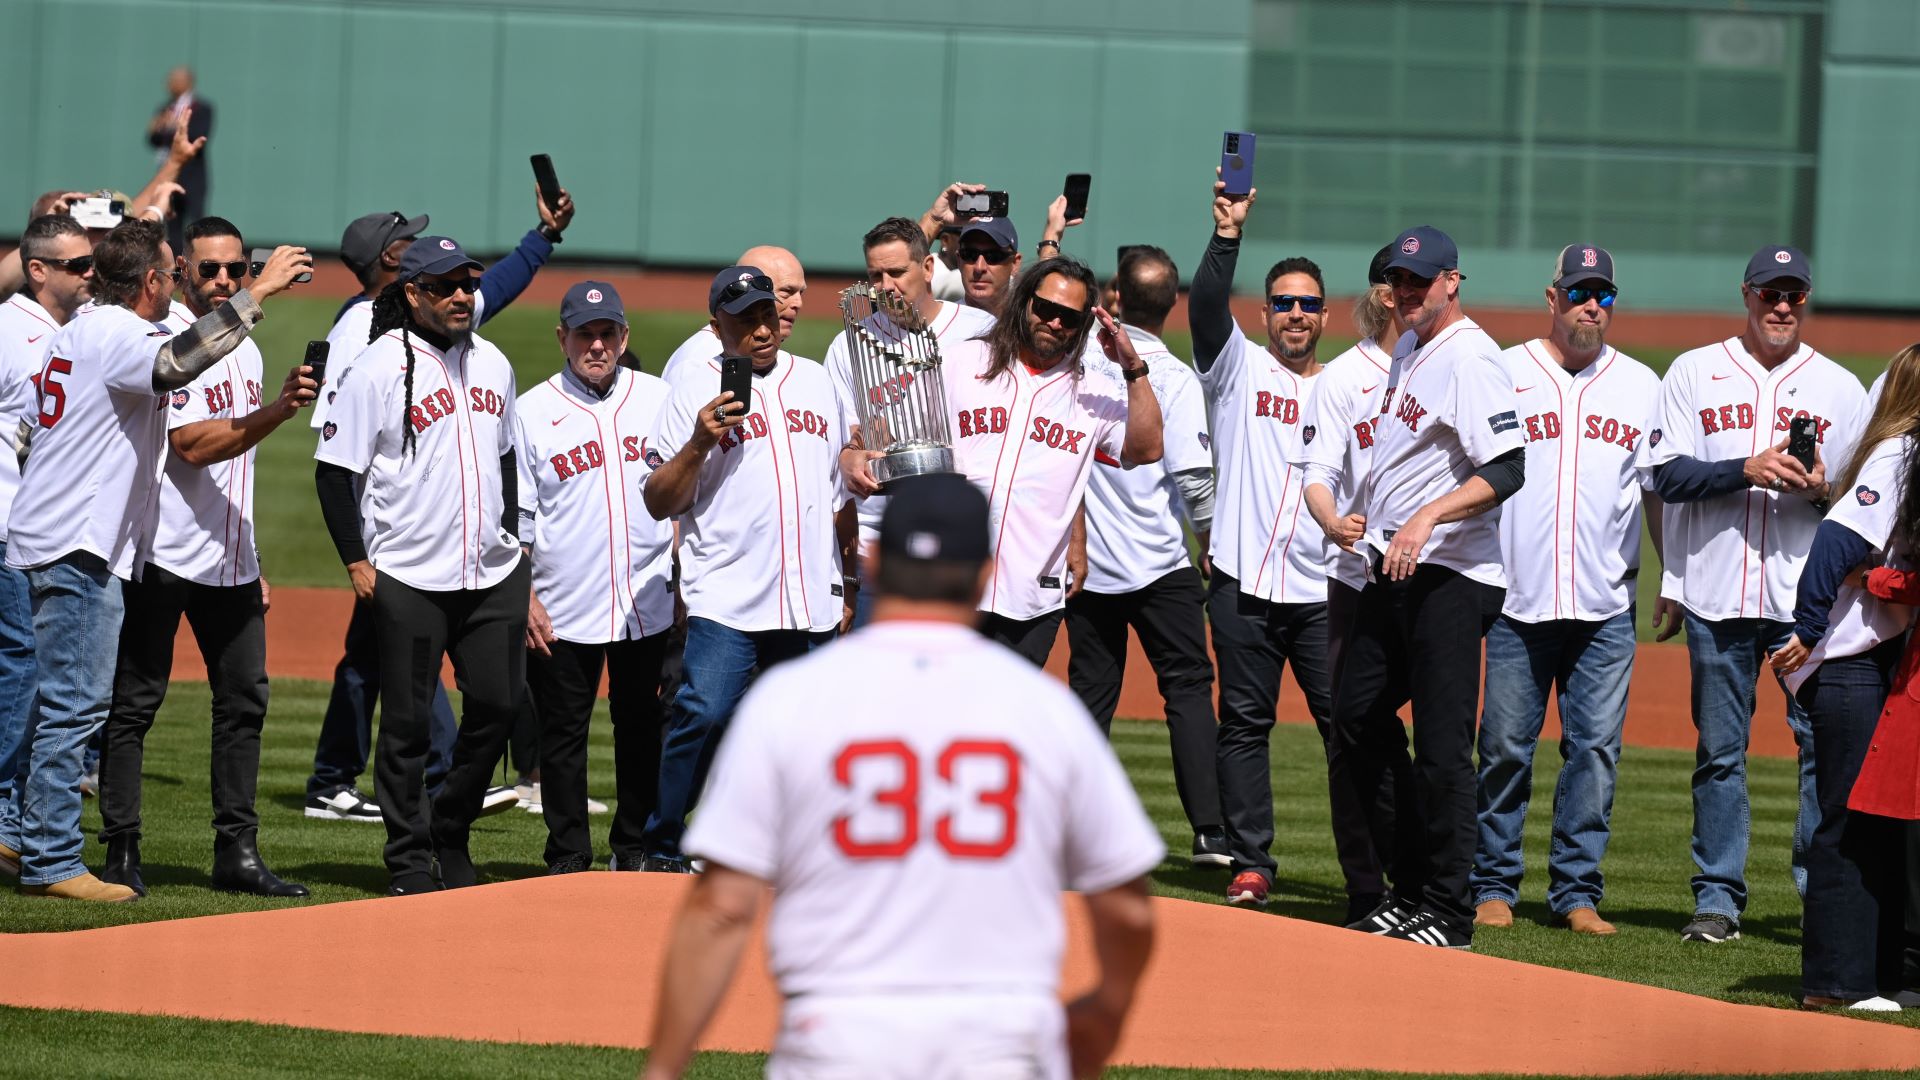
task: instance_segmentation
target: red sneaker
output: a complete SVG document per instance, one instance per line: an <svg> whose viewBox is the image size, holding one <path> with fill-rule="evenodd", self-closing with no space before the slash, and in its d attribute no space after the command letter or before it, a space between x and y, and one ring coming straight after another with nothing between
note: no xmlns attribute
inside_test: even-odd
<svg viewBox="0 0 1920 1080"><path fill-rule="evenodd" d="M1266 878L1258 872L1249 870L1241 872L1234 877L1226 892L1226 899L1229 904L1243 906L1263 906L1267 903L1270 886Z"/></svg>

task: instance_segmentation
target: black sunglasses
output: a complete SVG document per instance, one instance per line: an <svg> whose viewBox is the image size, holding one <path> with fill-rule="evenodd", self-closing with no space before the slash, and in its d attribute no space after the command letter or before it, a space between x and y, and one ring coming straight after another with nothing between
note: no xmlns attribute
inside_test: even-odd
<svg viewBox="0 0 1920 1080"><path fill-rule="evenodd" d="M962 247L959 251L959 259L962 265L968 264L976 260L984 260L990 265L999 266L1015 256L1015 251L999 248Z"/></svg>
<svg viewBox="0 0 1920 1080"><path fill-rule="evenodd" d="M1275 313L1289 313L1297 303L1304 314L1318 314L1324 309L1324 298L1320 296L1306 295L1278 294L1270 296L1270 304Z"/></svg>
<svg viewBox="0 0 1920 1080"><path fill-rule="evenodd" d="M1591 300L1597 302L1601 308L1611 308L1617 297L1617 287L1568 287L1561 290L1571 306L1582 306Z"/></svg>
<svg viewBox="0 0 1920 1080"><path fill-rule="evenodd" d="M247 275L249 263L243 260L223 263L215 260L201 260L195 266L200 279L209 281L215 279L224 268L230 279L238 280Z"/></svg>
<svg viewBox="0 0 1920 1080"><path fill-rule="evenodd" d="M755 291L774 292L774 284L767 275L756 275L734 280L727 284L721 291L717 307L721 304L729 303Z"/></svg>
<svg viewBox="0 0 1920 1080"><path fill-rule="evenodd" d="M1417 288L1427 288L1431 286L1435 278L1424 277L1401 268L1395 268L1387 271L1384 276L1387 284L1391 287L1398 288L1404 286L1411 286Z"/></svg>
<svg viewBox="0 0 1920 1080"><path fill-rule="evenodd" d="M461 291L465 291L472 295L478 295L481 279L473 277L457 279L418 280L413 283L423 291L437 298L448 298Z"/></svg>
<svg viewBox="0 0 1920 1080"><path fill-rule="evenodd" d="M1781 290L1757 287L1750 287L1750 291L1761 300L1764 305L1770 308L1777 306L1784 300L1789 306L1796 307L1805 305L1811 293L1806 290Z"/></svg>
<svg viewBox="0 0 1920 1080"><path fill-rule="evenodd" d="M68 272L77 276L83 276L92 270L94 258L90 255L64 259L55 259L34 257L33 261L38 261L45 265Z"/></svg>
<svg viewBox="0 0 1920 1080"><path fill-rule="evenodd" d="M1031 301L1030 308L1034 316L1043 322L1059 321L1063 327L1069 330L1077 329L1083 325L1089 315L1086 310L1071 308L1036 296Z"/></svg>

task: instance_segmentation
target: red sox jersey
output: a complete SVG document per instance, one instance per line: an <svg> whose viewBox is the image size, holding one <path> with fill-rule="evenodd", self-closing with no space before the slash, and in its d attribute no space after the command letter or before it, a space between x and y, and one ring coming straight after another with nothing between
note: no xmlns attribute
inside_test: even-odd
<svg viewBox="0 0 1920 1080"><path fill-rule="evenodd" d="M310 410L309 425L315 432L322 431L344 376L358 356L368 348L374 304L370 301L357 301L340 311L326 336L329 348L327 375ZM472 325L477 328L482 324L486 309L484 293L476 292L472 296L473 304Z"/></svg>
<svg viewBox="0 0 1920 1080"><path fill-rule="evenodd" d="M682 372L690 363L697 368L704 368L707 362L715 361L722 355L723 349L718 336L709 324L704 324L697 329L671 354L663 367L661 377L670 384L675 383ZM717 388L709 398L718 394Z"/></svg>
<svg viewBox="0 0 1920 1080"><path fill-rule="evenodd" d="M985 333L994 325L994 318L985 312L953 303L943 302L929 324L944 358L958 343ZM849 432L860 423L853 381L851 359L843 330L829 346L824 363L832 382L841 413L841 423ZM864 551L877 542L879 525L886 502L885 495L874 495L860 499L857 507L860 541ZM884 341L896 340L900 334L887 319L874 316L865 324ZM887 393L891 388L873 388L876 393Z"/></svg>
<svg viewBox="0 0 1920 1080"><path fill-rule="evenodd" d="M1213 567L1237 580L1243 594L1275 603L1325 603L1329 559L1326 537L1303 503L1304 469L1290 463L1302 459L1304 432L1302 420L1318 376L1303 378L1285 367L1271 352L1237 332L1210 368L1198 376L1210 395L1218 471L1211 549Z"/></svg>
<svg viewBox="0 0 1920 1080"><path fill-rule="evenodd" d="M1866 420L1866 393L1853 375L1807 345L1770 371L1753 359L1736 337L1677 356L1662 382L1660 423L1651 437L1653 467L1683 456L1709 462L1751 457L1785 439L1795 416L1816 418L1818 450L1830 477L1838 477ZM1664 510L1664 569L1661 593L1702 619L1756 618L1791 621L1799 574L1822 514L1798 494L1751 488L1713 498L1669 505Z"/></svg>
<svg viewBox="0 0 1920 1080"><path fill-rule="evenodd" d="M1643 490L1651 486L1649 435L1658 425L1658 377L1645 365L1608 347L1585 369L1571 374L1548 353L1546 343L1536 338L1501 354L1512 377L1521 430L1526 440L1526 482L1500 509L1499 531L1508 580L1503 614L1528 624L1560 619L1605 620L1630 609L1639 565Z"/></svg>
<svg viewBox="0 0 1920 1080"><path fill-rule="evenodd" d="M256 580L260 576L252 513L256 446L237 457L199 468L169 454L163 469L150 562L188 580L208 586L232 586ZM263 392L263 361L257 345L249 338L187 386L169 393L166 420L169 432L199 421L245 417L261 408ZM175 301L165 324L178 334L195 320L191 311Z"/></svg>
<svg viewBox="0 0 1920 1080"><path fill-rule="evenodd" d="M0 304L0 542L5 540L9 512L21 479L17 455L11 451L20 420L38 411L38 396L33 384L43 368L57 325L41 305L21 291Z"/></svg>
<svg viewBox="0 0 1920 1080"><path fill-rule="evenodd" d="M741 703L684 846L689 852L772 883L777 890L766 933L772 974L785 996L919 992L1055 993L1065 941L1060 891L1100 892L1126 883L1157 866L1165 851L1119 763L1080 703L1065 687L965 626L895 621L866 626L833 647L767 671ZM914 703L911 711L818 708L851 686L869 687L884 700Z"/></svg>
<svg viewBox="0 0 1920 1080"><path fill-rule="evenodd" d="M1393 357L1371 341L1363 340L1328 363L1316 378L1301 414L1300 457L1288 463L1298 469L1323 468L1335 476L1330 489L1338 515L1360 512L1358 497L1372 469L1373 451L1382 403L1394 379ZM1331 577L1357 591L1366 584L1366 559L1327 544ZM1302 477L1303 486L1311 477Z"/></svg>
<svg viewBox="0 0 1920 1080"><path fill-rule="evenodd" d="M20 569L42 566L79 550L101 557L116 577L131 580L153 526L166 429L166 398L153 389L153 359L172 331L119 305L89 305L52 336L48 357L37 376L39 429L32 438L31 453L10 514L7 565Z"/></svg>
<svg viewBox="0 0 1920 1080"><path fill-rule="evenodd" d="M1525 444L1513 385L1496 343L1470 319L1463 317L1422 346L1411 336L1402 337L1401 380L1384 400L1378 425L1373 468L1366 487L1366 531L1361 544L1383 554L1396 531L1423 507L1457 489L1480 467ZM1420 562L1445 566L1484 584L1505 587L1497 514L1489 513L1435 527L1418 556Z"/></svg>
<svg viewBox="0 0 1920 1080"><path fill-rule="evenodd" d="M959 341L943 358L947 405L951 411L956 467L988 495L994 567L980 609L1015 620L1029 620L1065 606L1066 559L1070 532L1098 456L1119 467L1125 431L1126 405L1100 378L1082 372L1077 358L1065 359L1037 374L1016 360L1006 372L988 382L979 377L988 369L989 353L986 341Z"/></svg>
<svg viewBox="0 0 1920 1080"><path fill-rule="evenodd" d="M754 376L750 408L743 423L711 447L699 466L692 506L680 516L681 595L690 614L742 631L833 629L842 615L841 568L832 519L845 498L839 493L838 453L845 441L828 376L817 362L781 351L772 370ZM698 422L696 413L721 392L717 359L687 362L677 373L650 440L664 464L684 446Z"/></svg>
<svg viewBox="0 0 1920 1080"><path fill-rule="evenodd" d="M603 398L565 368L518 398L514 420L522 540L532 545L533 587L561 640L586 644L636 639L669 629L673 615L671 521L656 521L644 507L640 487L663 456L648 442L669 391L661 379L639 372L616 368L613 385Z"/></svg>
<svg viewBox="0 0 1920 1080"><path fill-rule="evenodd" d="M442 351L417 336L409 336L415 358L411 409L406 406L405 378L406 356L398 328L375 340L335 382L338 391L315 454L316 459L360 473L363 539L375 570L423 591L481 590L497 584L510 574L521 558L521 546L503 526L503 491L499 459L513 448L511 420L516 385L511 365L494 345L474 334ZM403 425L415 433L412 451L404 450Z"/></svg>

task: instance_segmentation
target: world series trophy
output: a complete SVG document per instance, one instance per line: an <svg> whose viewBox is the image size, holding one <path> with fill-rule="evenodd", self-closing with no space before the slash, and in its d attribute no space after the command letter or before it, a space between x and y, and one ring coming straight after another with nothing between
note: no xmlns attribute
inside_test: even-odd
<svg viewBox="0 0 1920 1080"><path fill-rule="evenodd" d="M914 307L896 293L874 287L870 282L859 282L843 291L840 299L864 448L884 454L870 463L874 479L883 486L902 477L955 471L938 341Z"/></svg>

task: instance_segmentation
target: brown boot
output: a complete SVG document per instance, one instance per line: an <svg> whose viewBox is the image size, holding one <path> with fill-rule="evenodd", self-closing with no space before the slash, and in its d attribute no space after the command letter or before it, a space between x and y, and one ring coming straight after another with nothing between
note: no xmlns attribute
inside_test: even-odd
<svg viewBox="0 0 1920 1080"><path fill-rule="evenodd" d="M0 844L0 873L17 879L20 873L20 852L3 844Z"/></svg>
<svg viewBox="0 0 1920 1080"><path fill-rule="evenodd" d="M1617 933L1616 927L1599 916L1596 910L1590 907L1580 907L1568 912L1563 921L1567 928L1576 933L1600 936L1609 936Z"/></svg>
<svg viewBox="0 0 1920 1080"><path fill-rule="evenodd" d="M1513 924L1513 913L1511 905L1504 900L1490 899L1477 905L1474 921L1475 926L1498 928L1510 928Z"/></svg>
<svg viewBox="0 0 1920 1080"><path fill-rule="evenodd" d="M20 885L20 895L38 897L110 903L132 902L140 897L131 887L103 882L89 872L49 885Z"/></svg>

